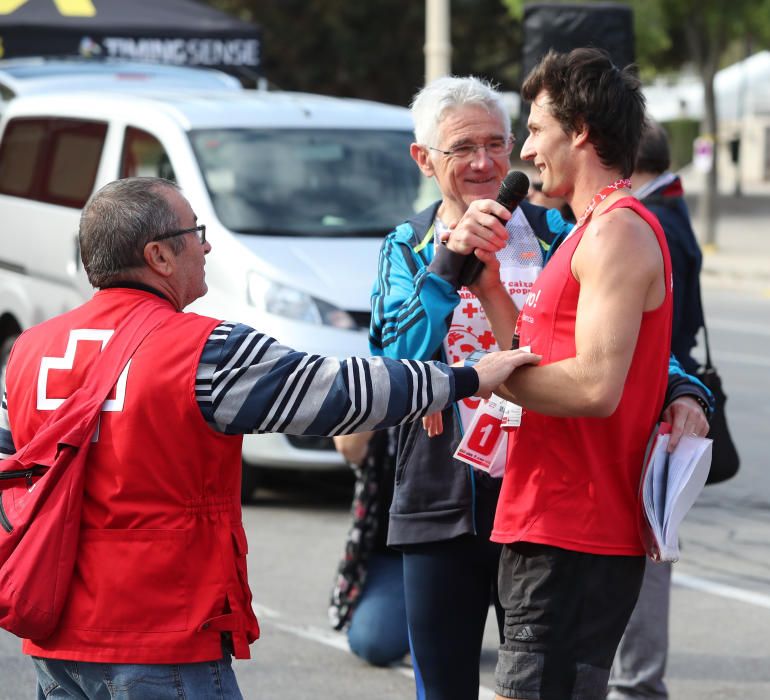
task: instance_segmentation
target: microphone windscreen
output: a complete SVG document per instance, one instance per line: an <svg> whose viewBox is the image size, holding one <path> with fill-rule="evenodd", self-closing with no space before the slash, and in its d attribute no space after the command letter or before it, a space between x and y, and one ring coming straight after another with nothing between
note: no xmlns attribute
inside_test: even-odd
<svg viewBox="0 0 770 700"><path fill-rule="evenodd" d="M530 184L529 179L526 174L520 171L510 171L501 183L498 194L497 201L508 209L513 210L528 194Z"/></svg>

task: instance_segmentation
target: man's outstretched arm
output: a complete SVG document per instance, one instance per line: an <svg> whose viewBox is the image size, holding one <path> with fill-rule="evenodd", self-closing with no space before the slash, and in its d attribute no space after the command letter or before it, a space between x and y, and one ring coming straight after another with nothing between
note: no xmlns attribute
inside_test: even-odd
<svg viewBox="0 0 770 700"><path fill-rule="evenodd" d="M449 367L443 363L381 358L340 358L312 355L291 349L245 325L224 323L214 330L204 348L197 373L196 398L206 420L215 430L229 434L278 432L311 435L336 435L384 428L419 418L426 413L440 410L457 400L474 395L487 396L521 364L540 359L528 353L508 351L488 354L474 367Z"/></svg>

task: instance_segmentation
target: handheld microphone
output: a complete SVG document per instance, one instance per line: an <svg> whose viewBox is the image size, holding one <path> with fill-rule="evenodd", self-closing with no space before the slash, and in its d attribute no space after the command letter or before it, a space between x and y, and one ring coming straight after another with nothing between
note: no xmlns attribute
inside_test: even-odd
<svg viewBox="0 0 770 700"><path fill-rule="evenodd" d="M512 213L517 208L522 200L526 198L529 189L530 183L526 174L520 171L509 171L500 186L496 200ZM461 270L459 280L460 286L467 286L475 282L482 270L484 263L472 253L470 253Z"/></svg>

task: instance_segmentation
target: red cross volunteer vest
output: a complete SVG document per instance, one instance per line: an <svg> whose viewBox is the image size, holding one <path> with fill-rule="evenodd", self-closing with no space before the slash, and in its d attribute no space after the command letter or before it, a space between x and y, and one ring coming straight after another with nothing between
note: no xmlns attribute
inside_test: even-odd
<svg viewBox="0 0 770 700"><path fill-rule="evenodd" d="M15 445L24 445L44 420L83 379L87 367L129 310L142 303L168 307L168 319L145 339L124 370L103 408L88 458L79 549L69 595L57 630L47 640L24 641L24 653L42 657L111 663L190 663L222 658L222 632L229 632L236 657L249 658L248 645L259 636L246 575L246 540L241 521L240 497L241 437L219 434L206 424L195 398L195 374L203 346L218 320L175 311L168 302L149 292L123 288L98 291L87 304L26 331L18 340L8 367L8 410Z"/></svg>
<svg viewBox="0 0 770 700"><path fill-rule="evenodd" d="M663 255L666 296L659 308L643 313L639 334L619 406L610 417L556 418L525 409L520 426L509 439L506 468L491 539L503 543L526 541L555 546L570 550L609 555L644 555L644 549L638 531L638 490L646 444L661 411L666 391L672 316L671 265L665 237L656 218L633 197L623 197L606 210L622 207L631 208L652 227ZM521 347L527 345L543 356L542 365L575 356L575 321L580 287L571 270L572 258L586 227L573 233L558 249L534 285L520 322Z"/></svg>

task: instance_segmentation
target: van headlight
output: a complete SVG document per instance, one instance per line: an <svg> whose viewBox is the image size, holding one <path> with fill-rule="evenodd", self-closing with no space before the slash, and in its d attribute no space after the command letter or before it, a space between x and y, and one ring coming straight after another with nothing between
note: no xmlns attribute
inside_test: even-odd
<svg viewBox="0 0 770 700"><path fill-rule="evenodd" d="M255 272L251 272L248 276L247 290L249 303L265 312L285 318L317 325L324 325L347 330L357 329L357 323L349 313L329 303L314 297L301 290L271 280Z"/></svg>

